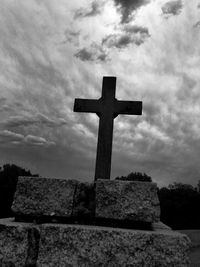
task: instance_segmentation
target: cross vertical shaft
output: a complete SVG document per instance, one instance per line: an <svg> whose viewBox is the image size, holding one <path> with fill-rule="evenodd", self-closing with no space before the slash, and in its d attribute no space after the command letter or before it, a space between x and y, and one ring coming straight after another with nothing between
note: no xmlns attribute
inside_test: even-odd
<svg viewBox="0 0 200 267"><path fill-rule="evenodd" d="M107 77L107 79L103 79L102 96L100 99L100 101L102 105L102 111L103 111L100 117L99 118L99 128L98 135L97 154L96 159L95 176L95 180L100 179L108 179L110 178L111 166L112 144L113 134L113 128L114 118L113 120L114 113L113 111L115 99L116 81L116 77Z"/></svg>

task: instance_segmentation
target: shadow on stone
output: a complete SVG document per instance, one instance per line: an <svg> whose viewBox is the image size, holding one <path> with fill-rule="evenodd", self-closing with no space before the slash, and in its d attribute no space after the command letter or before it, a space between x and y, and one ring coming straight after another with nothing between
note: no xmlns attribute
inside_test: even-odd
<svg viewBox="0 0 200 267"><path fill-rule="evenodd" d="M15 217L15 221L18 222L23 222L25 221L30 223L41 224L47 223L66 224L88 225L97 226L102 226L116 228L132 229L143 230L152 230L152 223L146 222L123 220L123 221L115 219L99 218L91 217L84 215L86 216L79 216L67 218L55 216L54 217L50 216L40 216L36 217L23 215L24 216L19 216Z"/></svg>

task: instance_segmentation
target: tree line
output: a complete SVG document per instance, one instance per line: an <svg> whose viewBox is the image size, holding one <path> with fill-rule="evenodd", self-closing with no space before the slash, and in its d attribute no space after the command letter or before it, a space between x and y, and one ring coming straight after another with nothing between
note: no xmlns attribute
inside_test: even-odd
<svg viewBox="0 0 200 267"><path fill-rule="evenodd" d="M169 226L173 229L200 229L200 180L196 187L189 184L177 183L171 184L166 187L158 188L158 196L160 201L161 213L161 221ZM13 216L11 209L12 204L14 195L16 188L17 180L18 176L30 176L39 177L39 174L32 174L30 170L25 170L25 169L13 164L6 164L0 167L0 218ZM132 172L126 176L116 177L117 180L142 181L145 182L151 182L152 178L144 173L136 172Z"/></svg>

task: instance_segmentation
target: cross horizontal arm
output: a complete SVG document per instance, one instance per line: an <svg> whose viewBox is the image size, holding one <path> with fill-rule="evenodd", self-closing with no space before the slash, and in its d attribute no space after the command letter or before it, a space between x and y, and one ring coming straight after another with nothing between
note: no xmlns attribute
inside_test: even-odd
<svg viewBox="0 0 200 267"><path fill-rule="evenodd" d="M142 113L142 102L140 101L116 101L115 104L114 112L117 116L119 114L136 115L141 115Z"/></svg>
<svg viewBox="0 0 200 267"><path fill-rule="evenodd" d="M81 99L77 98L75 99L74 108L74 112L79 112L96 113L100 112L100 105L99 100L87 99Z"/></svg>

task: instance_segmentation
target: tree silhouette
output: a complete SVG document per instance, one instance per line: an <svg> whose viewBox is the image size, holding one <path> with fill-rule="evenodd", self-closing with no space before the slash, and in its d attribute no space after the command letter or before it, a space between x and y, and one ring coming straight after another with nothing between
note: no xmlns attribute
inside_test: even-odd
<svg viewBox="0 0 200 267"><path fill-rule="evenodd" d="M11 207L13 200L14 195L16 188L17 180L19 176L32 176L36 177L40 176L36 174L34 175L29 171L31 170L25 170L25 169L13 164L6 164L2 166L4 167L0 167L0 217L8 217L12 216Z"/></svg>
<svg viewBox="0 0 200 267"><path fill-rule="evenodd" d="M175 183L165 187L161 188L158 192L160 202L161 210L161 221L168 225L174 229L188 229L192 228L200 229L200 215L199 211L200 207L200 191L199 193L196 187L195 189L192 185L179 183Z"/></svg>
<svg viewBox="0 0 200 267"><path fill-rule="evenodd" d="M197 190L200 194L200 181L199 179L197 186Z"/></svg>
<svg viewBox="0 0 200 267"><path fill-rule="evenodd" d="M152 182L152 178L145 173L143 174L139 172L132 172L126 176L117 177L114 179L119 180L134 181L141 181L148 182Z"/></svg>

